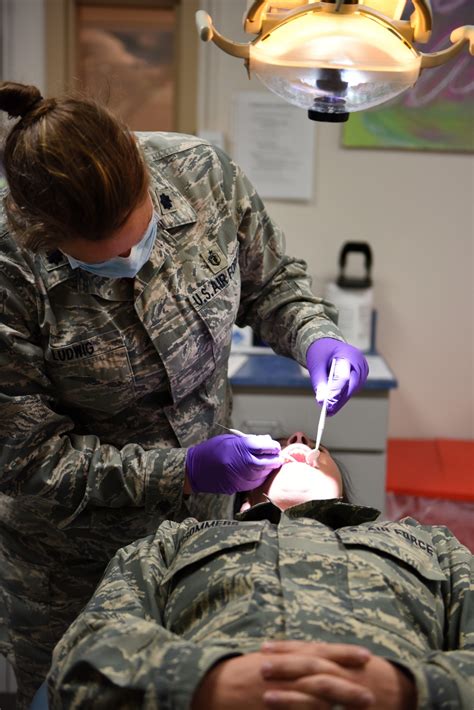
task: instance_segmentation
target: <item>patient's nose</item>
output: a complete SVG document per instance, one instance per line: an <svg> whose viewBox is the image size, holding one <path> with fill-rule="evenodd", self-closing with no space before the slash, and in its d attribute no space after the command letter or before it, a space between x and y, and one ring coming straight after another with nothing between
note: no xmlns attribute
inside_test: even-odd
<svg viewBox="0 0 474 710"><path fill-rule="evenodd" d="M308 446L311 446L309 438L302 432L296 432L288 438L287 445L293 444L296 443L300 443L304 444Z"/></svg>

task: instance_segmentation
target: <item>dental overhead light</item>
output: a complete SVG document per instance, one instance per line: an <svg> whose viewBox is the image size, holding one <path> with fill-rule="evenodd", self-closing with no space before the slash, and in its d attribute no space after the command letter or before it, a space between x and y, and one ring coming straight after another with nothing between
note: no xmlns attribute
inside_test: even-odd
<svg viewBox="0 0 474 710"><path fill-rule="evenodd" d="M270 90L290 103L307 109L309 118L314 120L338 122L347 121L350 112L361 111L389 101L414 85L422 70L441 65L453 58L468 44L470 53L474 55L474 26L459 27L451 33L451 46L442 51L422 54L413 46L413 42L426 43L432 34L432 13L429 0L413 0L414 11L408 20L400 19L408 0L366 0L364 4L358 0L327 0L320 2L309 0L256 0L250 3L244 18L244 30L258 36L248 43L233 42L217 32L209 15L203 11L196 12L196 22L201 39L212 42L229 54L244 59L249 76L254 73Z"/></svg>

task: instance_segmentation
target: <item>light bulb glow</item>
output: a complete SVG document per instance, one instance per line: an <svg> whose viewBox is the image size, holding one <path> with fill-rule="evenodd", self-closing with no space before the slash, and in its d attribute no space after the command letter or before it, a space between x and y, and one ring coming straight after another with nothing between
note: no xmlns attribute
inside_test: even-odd
<svg viewBox="0 0 474 710"><path fill-rule="evenodd" d="M276 28L270 33L250 47L250 61L297 67L313 67L316 61L319 66L324 66L337 68L350 67L356 64L360 70L401 71L420 67L420 58L417 52L383 24L368 16L356 12L352 14L336 16L331 14L316 13L299 17Z"/></svg>
<svg viewBox="0 0 474 710"><path fill-rule="evenodd" d="M278 27L250 47L250 70L272 91L290 103L304 108L336 113L341 112L363 110L390 100L412 86L417 80L421 64L421 55L386 24L369 15L357 11L346 15L317 12L300 16Z"/></svg>

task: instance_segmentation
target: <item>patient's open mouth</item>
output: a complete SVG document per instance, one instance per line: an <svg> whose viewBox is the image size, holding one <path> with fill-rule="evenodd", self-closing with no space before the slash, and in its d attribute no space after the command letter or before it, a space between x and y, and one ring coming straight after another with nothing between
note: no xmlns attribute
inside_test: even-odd
<svg viewBox="0 0 474 710"><path fill-rule="evenodd" d="M289 462L293 461L307 463L310 465L315 466L310 459L310 455L312 451L307 445L300 443L295 443L287 446L284 451L283 456L286 462Z"/></svg>

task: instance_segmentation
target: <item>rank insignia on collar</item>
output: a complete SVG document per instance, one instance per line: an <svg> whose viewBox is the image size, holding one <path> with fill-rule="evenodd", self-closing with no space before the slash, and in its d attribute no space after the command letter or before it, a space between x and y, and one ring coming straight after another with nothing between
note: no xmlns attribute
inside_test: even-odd
<svg viewBox="0 0 474 710"><path fill-rule="evenodd" d="M65 261L65 259L64 254L59 250L57 249L47 254L47 259L50 264L57 265Z"/></svg>
<svg viewBox="0 0 474 710"><path fill-rule="evenodd" d="M61 270L62 271L57 273L64 273L63 267L67 265L69 267L69 263L65 254L58 249L47 252L40 252L40 258L42 263L48 273L55 271Z"/></svg>
<svg viewBox="0 0 474 710"><path fill-rule="evenodd" d="M173 209L173 204L171 199L169 195L165 193L161 193L159 197L159 199L162 209L163 213L165 211L169 211Z"/></svg>

